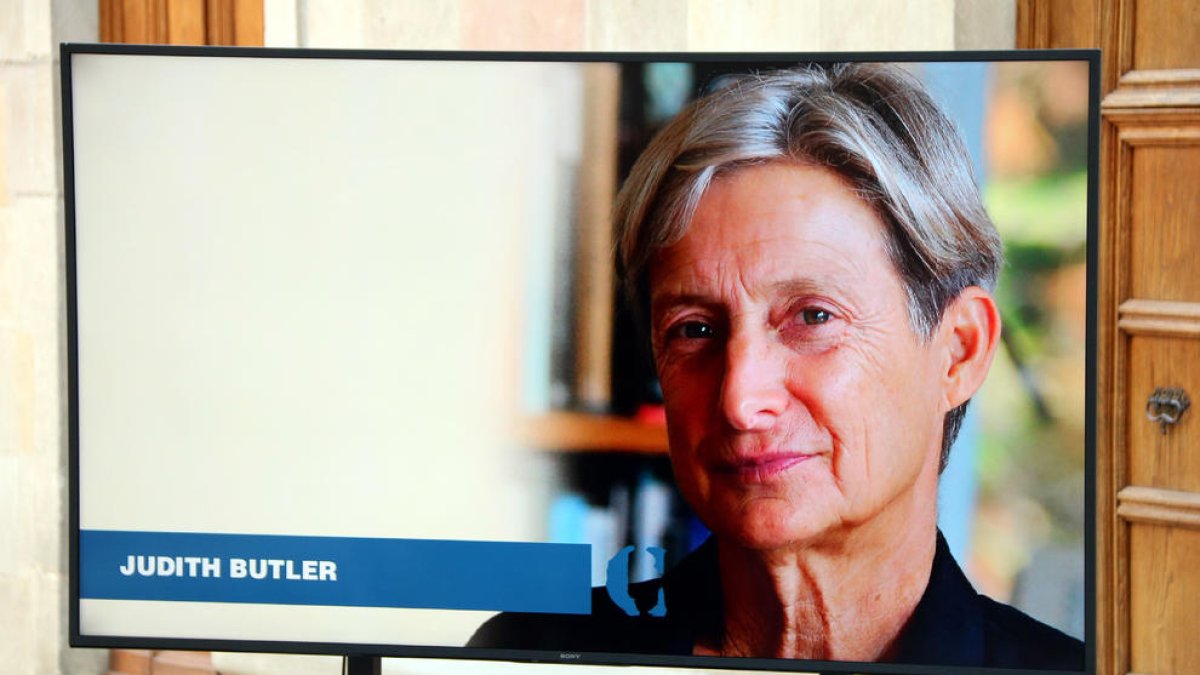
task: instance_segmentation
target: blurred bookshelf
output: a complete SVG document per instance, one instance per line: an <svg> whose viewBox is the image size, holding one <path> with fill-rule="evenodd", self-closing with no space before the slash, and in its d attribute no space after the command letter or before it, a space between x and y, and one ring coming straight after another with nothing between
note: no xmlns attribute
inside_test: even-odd
<svg viewBox="0 0 1200 675"><path fill-rule="evenodd" d="M560 411L555 411L525 418L518 424L517 435L520 442L524 447L566 452L623 452L666 456L668 447L666 427L662 423L641 421L627 416Z"/></svg>
<svg viewBox="0 0 1200 675"><path fill-rule="evenodd" d="M668 569L709 535L677 491L669 458L664 409L642 316L620 290L613 259L616 237L611 216L618 183L663 119L649 108L654 82L675 92L687 74L672 66L647 73L642 65L588 64L579 74L580 105L563 113L580 115L581 124L560 129L555 166L557 200L531 221L520 361L520 393L509 430L514 447L527 451L546 480L544 541L590 545L592 585L605 583L608 562L627 545L638 551L629 560L631 581L645 581L661 574L649 549L659 549ZM681 102L673 99L667 107L677 109Z"/></svg>

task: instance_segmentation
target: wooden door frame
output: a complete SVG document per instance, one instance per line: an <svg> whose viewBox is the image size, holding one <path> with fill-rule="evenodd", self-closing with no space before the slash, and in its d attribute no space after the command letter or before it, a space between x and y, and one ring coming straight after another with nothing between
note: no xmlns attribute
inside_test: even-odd
<svg viewBox="0 0 1200 675"><path fill-rule="evenodd" d="M1094 541L1092 610L1094 649L1097 673L1117 673L1119 664L1127 664L1126 643L1118 638L1129 630L1120 620L1128 615L1127 608L1120 608L1118 599L1128 595L1121 590L1122 580L1128 580L1128 570L1121 564L1125 557L1120 554L1127 546L1120 530L1116 510L1118 479L1123 473L1114 421L1122 420L1119 397L1115 396L1118 292L1115 275L1116 223L1111 221L1113 192L1105 178L1114 166L1115 158L1111 125L1102 114L1099 169L1100 190L1097 241L1098 255L1095 346L1096 372L1094 483ZM1112 3L1106 0L1017 0L1016 48L1021 49L1103 49L1100 83L1102 100L1116 88L1116 70L1107 47L1113 38Z"/></svg>
<svg viewBox="0 0 1200 675"><path fill-rule="evenodd" d="M1183 143L1194 146L1194 130L1181 135L1179 125L1195 129L1200 105L1200 64L1182 62L1172 69L1139 69L1135 63L1137 8L1136 0L1017 0L1017 48L1098 48L1102 50L1100 145L1100 210L1097 324L1097 384L1095 482L1095 610L1097 673L1123 675L1133 667L1133 647L1130 523L1195 527L1193 497L1186 494L1186 509L1179 492L1130 484L1130 431L1137 405L1129 399L1129 342L1133 335L1166 334L1195 338L1195 302L1176 303L1134 298L1130 264L1131 197L1133 188L1132 153L1138 145ZM1169 650L1192 650L1195 645L1171 644Z"/></svg>

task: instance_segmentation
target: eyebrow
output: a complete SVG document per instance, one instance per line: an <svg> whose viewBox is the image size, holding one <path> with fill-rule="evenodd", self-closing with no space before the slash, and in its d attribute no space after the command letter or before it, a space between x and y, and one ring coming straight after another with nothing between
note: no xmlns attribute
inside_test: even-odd
<svg viewBox="0 0 1200 675"><path fill-rule="evenodd" d="M652 325L658 319L660 315L669 309L675 307L688 305L708 308L719 307L720 303L705 295L690 293L664 293L660 295L652 294L650 300L650 317Z"/></svg>
<svg viewBox="0 0 1200 675"><path fill-rule="evenodd" d="M824 279L820 281L810 278L793 278L772 283L768 288L770 295L774 298L832 291L841 294L850 294L842 285L831 279ZM696 293L663 293L661 294L652 294L650 299L651 309L657 306L668 307L684 305L713 306L723 304L708 295Z"/></svg>
<svg viewBox="0 0 1200 675"><path fill-rule="evenodd" d="M798 279L790 279L777 282L773 284L769 287L774 297L797 295L815 292L821 286L827 287L831 284L819 284L814 280L807 278L802 278Z"/></svg>
<svg viewBox="0 0 1200 675"><path fill-rule="evenodd" d="M788 298L816 293L821 294L850 295L844 286L829 278L819 280L805 277L787 279L772 283L767 288L773 302L781 298ZM658 295L652 295L650 299L650 322L653 327L663 315L673 308L683 306L692 306L710 309L718 309L724 306L722 302L708 295L696 293L674 293L669 292Z"/></svg>

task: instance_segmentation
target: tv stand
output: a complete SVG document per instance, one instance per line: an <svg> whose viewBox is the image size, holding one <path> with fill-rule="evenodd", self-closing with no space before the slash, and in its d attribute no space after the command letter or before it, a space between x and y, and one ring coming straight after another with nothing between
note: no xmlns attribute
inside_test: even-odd
<svg viewBox="0 0 1200 675"><path fill-rule="evenodd" d="M343 671L344 675L381 675L381 657L377 656L355 655L347 655L344 659L344 664Z"/></svg>

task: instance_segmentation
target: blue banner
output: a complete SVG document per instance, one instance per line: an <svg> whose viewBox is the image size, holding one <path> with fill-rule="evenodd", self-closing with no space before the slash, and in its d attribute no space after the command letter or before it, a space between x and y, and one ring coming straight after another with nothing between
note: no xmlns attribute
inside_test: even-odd
<svg viewBox="0 0 1200 675"><path fill-rule="evenodd" d="M80 595L86 599L151 600L507 611L582 614L591 612L590 553L589 545L469 541L84 530L80 532Z"/></svg>

